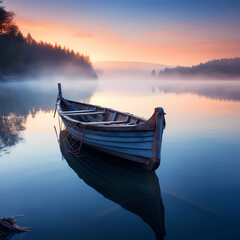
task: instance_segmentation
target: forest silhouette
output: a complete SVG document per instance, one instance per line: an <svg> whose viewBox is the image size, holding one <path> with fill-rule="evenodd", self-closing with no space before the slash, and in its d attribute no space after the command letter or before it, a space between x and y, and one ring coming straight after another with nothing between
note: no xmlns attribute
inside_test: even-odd
<svg viewBox="0 0 240 240"><path fill-rule="evenodd" d="M200 77L216 77L221 79L222 78L240 78L240 58L221 58L223 59L218 59L209 61L205 63L202 63L198 65L190 67L180 67L180 66L172 68L168 68L168 67L163 70L160 71L159 74L160 77L174 77L178 76L189 77L195 77L193 76Z"/></svg>
<svg viewBox="0 0 240 240"><path fill-rule="evenodd" d="M2 1L0 0L0 78L4 79L4 76L12 75L35 74L40 73L43 71L54 71L58 69L65 69L72 71L79 76L94 78L98 77L97 76L89 57L61 46L56 43L55 45L42 41L38 42L33 39L29 33L27 37L24 37L18 27L14 22L14 12L6 11L4 6L2 6Z"/></svg>

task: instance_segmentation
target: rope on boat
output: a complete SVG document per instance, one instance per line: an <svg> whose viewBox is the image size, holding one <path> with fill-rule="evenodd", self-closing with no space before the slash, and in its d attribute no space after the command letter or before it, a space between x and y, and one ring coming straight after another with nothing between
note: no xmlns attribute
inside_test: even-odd
<svg viewBox="0 0 240 240"><path fill-rule="evenodd" d="M62 120L59 115L58 113L58 117L59 129L60 133L62 129Z"/></svg>
<svg viewBox="0 0 240 240"><path fill-rule="evenodd" d="M57 109L57 103L59 98L59 94L56 100L54 112L53 118L55 118L56 113Z"/></svg>
<svg viewBox="0 0 240 240"><path fill-rule="evenodd" d="M78 141L74 139L73 143L70 143L67 138L70 134L69 135L69 131L68 134L64 137L63 142L64 144L65 142L64 146L66 147L67 151L68 152L73 154L76 155L79 153L79 149L73 150L71 150L76 142Z"/></svg>
<svg viewBox="0 0 240 240"><path fill-rule="evenodd" d="M55 106L53 118L55 118L56 113L57 109L57 104L56 102Z"/></svg>
<svg viewBox="0 0 240 240"><path fill-rule="evenodd" d="M72 144L68 141L67 137L70 135L71 136L68 130L68 133L64 139L62 140L66 143L65 146L67 150L67 152L71 153L77 156L78 156L81 151L84 141L85 134L87 126L86 124L83 128L83 133L79 146L76 150L71 150L75 144L75 143L79 141L74 139L76 138L73 138L74 140Z"/></svg>
<svg viewBox="0 0 240 240"><path fill-rule="evenodd" d="M67 139L67 138L69 135L71 136L70 132L68 130L68 134L61 140L61 142L65 142L67 144L64 144L68 152L73 154L77 156L80 152L82 148L84 141L86 129L87 129L88 125L84 125L83 128L82 136L79 147L75 150L71 150L78 140L77 141L74 137L73 139L74 139L73 143L70 143ZM59 129L60 133L62 130L62 126L63 122L61 117L60 117L58 113L58 119ZM77 123L73 123L73 124L72 128L74 129ZM65 127L67 130L68 125L68 121L66 124L65 122ZM59 143L60 143L60 138L59 141L58 139ZM56 133L56 128L55 131Z"/></svg>
<svg viewBox="0 0 240 240"><path fill-rule="evenodd" d="M88 125L85 125L83 128L83 133L82 138L80 143L79 152L80 152L83 145L85 134L86 129Z"/></svg>
<svg viewBox="0 0 240 240"><path fill-rule="evenodd" d="M65 145L67 152L71 153L77 156L78 156L82 148L84 141L85 133L88 126L89 125L84 125L83 128L82 136L79 147L77 149L73 150L72 151L74 144L75 146L76 142L80 142L74 138L71 138L74 140L73 143L70 143L67 138L68 138L69 134L71 136L70 132L67 130L68 133L61 141L62 143L66 143L63 145ZM62 130L62 120L59 116L59 127L60 133ZM72 127L74 129L77 123L74 123ZM65 128L67 129L68 125L68 123L66 123ZM59 141L60 143L60 138Z"/></svg>

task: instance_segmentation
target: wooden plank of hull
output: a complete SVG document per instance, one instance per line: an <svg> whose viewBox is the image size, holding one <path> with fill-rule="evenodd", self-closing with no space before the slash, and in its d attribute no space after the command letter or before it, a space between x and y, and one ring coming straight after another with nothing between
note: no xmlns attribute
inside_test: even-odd
<svg viewBox="0 0 240 240"><path fill-rule="evenodd" d="M104 150L112 151L118 153L126 153L130 155L141 156L148 158L151 158L152 156L152 148L144 149L143 147L139 147L137 146L133 148L132 148L125 146L120 146L122 145L116 146L112 146L99 143L92 142L90 141L84 140L84 143L88 144L90 146L100 149L106 149ZM81 139L79 138L77 138L73 135L72 135L76 140L81 141Z"/></svg>
<svg viewBox="0 0 240 240"><path fill-rule="evenodd" d="M139 163L146 165L150 162L149 158L140 156L137 156L121 152L122 153L118 152L115 152L110 149L111 150L107 149L99 148L98 147L86 144L88 146L99 151L101 151L114 156L126 159L127 160L133 161Z"/></svg>
<svg viewBox="0 0 240 240"><path fill-rule="evenodd" d="M126 145L125 143L118 143L118 146L110 145L106 145L105 142L100 141L96 142L96 141L93 142L88 140L84 138L84 143L91 147L101 151L103 151L113 155L118 156L125 158L129 160L133 160L142 163L146 163L152 156L152 143L147 142L148 145L146 146L145 147L143 143L138 143L133 146ZM68 129L70 133L76 140L80 141L83 139L82 138L75 135L74 132L71 132L71 129L68 128Z"/></svg>
<svg viewBox="0 0 240 240"><path fill-rule="evenodd" d="M132 131L120 132L115 131L111 132L107 132L85 129L84 143L92 148L105 152L112 155L120 157L143 164L147 164L151 161L156 162L156 166L158 166L160 161L160 156L153 155L155 150L154 148L155 144L155 131L140 131L136 132ZM66 126L71 134L76 140L81 141L83 133L83 128L78 127L75 123L67 121L64 117L63 121ZM107 144L110 142L112 144ZM97 139L94 138L97 137Z"/></svg>
<svg viewBox="0 0 240 240"><path fill-rule="evenodd" d="M74 113L84 113L89 112L93 112L96 110L78 110L76 111L63 111L59 112L61 114L65 114L66 115Z"/></svg>
<svg viewBox="0 0 240 240"><path fill-rule="evenodd" d="M84 139L85 138L86 138L98 141L114 142L130 143L147 142L151 142L153 141L153 137L128 137L130 138L123 137L105 136L93 135L88 133L88 131L86 131ZM79 134L80 137L82 137L82 131L80 131Z"/></svg>
<svg viewBox="0 0 240 240"><path fill-rule="evenodd" d="M152 149L152 145L154 140L154 137L142 137L142 135L138 132L140 136L140 137L137 138L136 134L135 137L131 138L125 136L130 134L127 131L124 137L123 133L125 132L120 132L122 133L122 137L115 137L115 132L108 132L108 134L103 136L99 135L100 131L95 131L95 135L94 136L92 130L90 135L87 129L84 136L84 141L88 141L94 143L100 143L111 146L116 146L130 148L150 149L148 150ZM82 140L83 133L83 129L79 130L72 127L68 125L68 127L67 127L71 134L76 139L80 141ZM154 133L150 134L153 135L153 134Z"/></svg>
<svg viewBox="0 0 240 240"><path fill-rule="evenodd" d="M94 115L105 114L105 112L96 112L92 111L88 112L84 111L85 112L79 111L73 111L69 112L62 112L60 113L66 116L79 116L90 115Z"/></svg>
<svg viewBox="0 0 240 240"><path fill-rule="evenodd" d="M139 132L131 131L103 131L88 129L87 127L86 132L90 135L103 136L117 138L138 138L153 137L154 135L154 131L137 131ZM78 127L78 125L74 124L74 122L69 121L64 118L62 118L64 124L67 128L71 127L77 130L82 132L83 131L83 127Z"/></svg>
<svg viewBox="0 0 240 240"><path fill-rule="evenodd" d="M99 143L100 144L90 142L88 141L83 141L87 144L91 146L95 147L99 149L103 149L114 152L119 153L126 153L130 155L141 156L148 158L151 158L152 156L152 149L147 149L137 148L129 148L125 147L109 146Z"/></svg>
<svg viewBox="0 0 240 240"><path fill-rule="evenodd" d="M114 147L130 149L137 149L148 150L152 150L152 142L136 142L138 143L132 142L127 142L129 143L123 142L114 142L101 140L97 140L89 139L86 134L86 136L84 136L84 142L94 145L96 144L105 146ZM81 141L82 137L79 137L73 134L72 134L74 137L78 139L78 141Z"/></svg>
<svg viewBox="0 0 240 240"><path fill-rule="evenodd" d="M113 136L112 138L111 134L109 137L104 137L98 136L98 139L92 138L93 135L88 135L87 131L84 136L84 142L88 142L94 144L99 144L109 146L121 147L126 148L141 149L145 149L152 150L153 137L152 139L151 137L149 142L149 138L147 138L148 140L146 141L142 140L143 138L138 139L140 141L136 141L137 139L135 138L133 138L134 141L130 141L131 139L128 139L128 141L122 141L120 140L125 140L124 138L120 138L116 139L119 141L112 141ZM69 132L70 130L71 135L75 137L78 141L81 141L83 137L83 133L71 128L72 127L68 127Z"/></svg>

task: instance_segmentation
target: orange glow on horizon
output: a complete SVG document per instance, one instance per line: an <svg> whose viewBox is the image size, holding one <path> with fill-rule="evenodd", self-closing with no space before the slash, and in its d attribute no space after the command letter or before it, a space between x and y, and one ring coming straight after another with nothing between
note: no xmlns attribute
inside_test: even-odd
<svg viewBox="0 0 240 240"><path fill-rule="evenodd" d="M75 28L65 25L33 21L22 18L17 18L17 24L25 36L30 33L35 40L40 41L45 41L53 44L57 43L68 48L86 55L90 56L91 61L128 61L156 63L168 65L172 65L191 66L214 59L234 57L240 56L240 42L228 41L223 41L209 40L205 37L199 38L195 36L186 35L181 33L181 29L189 26L182 26L182 28L178 28L177 33L171 33L169 30L156 32L154 36L151 36L151 33L147 33L138 40L131 40L126 36L122 36L115 33L109 29L104 25L95 26L95 31L92 31L81 28ZM152 42L148 39L152 38Z"/></svg>

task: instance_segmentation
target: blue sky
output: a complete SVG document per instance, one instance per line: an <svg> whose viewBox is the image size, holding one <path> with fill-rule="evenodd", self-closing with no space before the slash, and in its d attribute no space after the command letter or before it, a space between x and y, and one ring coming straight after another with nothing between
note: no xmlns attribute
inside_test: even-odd
<svg viewBox="0 0 240 240"><path fill-rule="evenodd" d="M235 54L240 55L236 50L240 41L240 1L232 0L198 0L194 1L186 0L104 0L70 0L66 1L60 0L43 0L39 1L23 0L5 0L4 3L8 10L12 10L17 13L17 19L24 32L31 30L39 41L40 37L47 41L54 42L54 36L48 37L47 29L39 28L38 32L27 25L25 20L35 22L37 29L40 23L56 24L71 28L72 31L83 32L87 35L92 36L88 46L83 39L79 39L82 49L76 47L78 43L73 39L66 39L63 41L57 32L55 41L88 54L96 60L124 60L124 56L114 49L117 41L120 44L126 43L122 48L121 52L126 51L128 43L131 50L131 43L139 48L143 49L142 54L137 51L127 51L126 60L137 60L164 63L164 58L172 52L176 51L176 61L174 61L173 56L168 61L176 64L184 50L183 45L189 44L191 50L196 55L189 54L189 59L185 61L187 65L191 65L191 58L193 63L195 63L219 57L234 57ZM164 53L158 58L154 53L154 45L156 45L156 54ZM101 48L107 51L106 57L100 50ZM203 57L203 51L207 52L212 51L212 56L206 53ZM214 41L218 47L210 46ZM199 43L199 46L194 48L193 44ZM226 49L220 50L225 43ZM152 57L147 53L152 50ZM174 45L174 51L169 48ZM110 51L114 51L111 57ZM178 51L177 44L181 50Z"/></svg>

